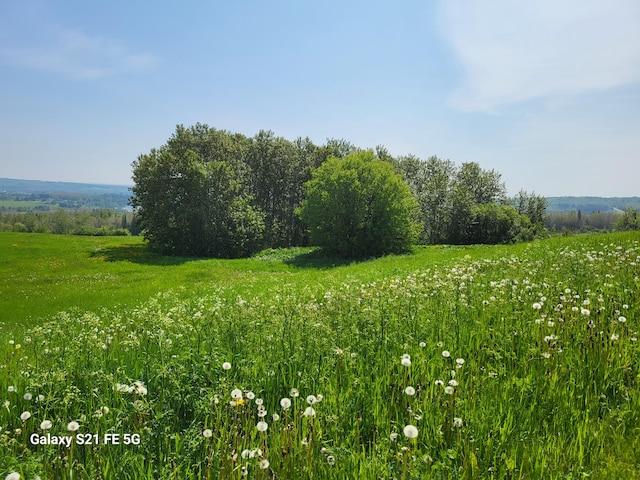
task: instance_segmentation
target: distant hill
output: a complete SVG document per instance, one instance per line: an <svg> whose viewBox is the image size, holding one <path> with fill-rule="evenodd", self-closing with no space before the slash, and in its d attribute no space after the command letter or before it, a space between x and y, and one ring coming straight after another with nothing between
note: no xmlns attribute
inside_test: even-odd
<svg viewBox="0 0 640 480"><path fill-rule="evenodd" d="M546 212L556 212L579 211L583 213L588 214L595 212L608 212L621 211L628 207L634 208L640 210L640 197L594 197L587 196L583 197L547 197L548 207Z"/></svg>
<svg viewBox="0 0 640 480"><path fill-rule="evenodd" d="M66 209L101 209L130 210L129 201L132 194L128 186L44 181L0 178L0 212L50 211L61 208Z"/></svg>
<svg viewBox="0 0 640 480"><path fill-rule="evenodd" d="M99 195L103 194L116 195L122 195L131 196L128 186L107 185L82 183L27 180L0 178L0 193L15 193L20 194L43 193L69 193Z"/></svg>

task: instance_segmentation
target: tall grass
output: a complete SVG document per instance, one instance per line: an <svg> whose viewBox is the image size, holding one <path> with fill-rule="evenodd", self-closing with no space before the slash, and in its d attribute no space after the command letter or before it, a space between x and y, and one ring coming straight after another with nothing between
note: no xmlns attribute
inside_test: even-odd
<svg viewBox="0 0 640 480"><path fill-rule="evenodd" d="M330 478L637 478L640 470L640 376L638 336L640 238L636 233L556 239L508 248L425 249L414 255L333 267L313 258L269 252L239 265L258 273L225 282L211 281L195 295L165 291L133 307L69 309L19 335L6 337L0 346L0 477L16 471L24 478ZM31 434L74 435L98 434L98 445L31 445ZM121 444L104 443L106 433L120 434ZM69 422L79 423L78 432L68 432Z"/></svg>

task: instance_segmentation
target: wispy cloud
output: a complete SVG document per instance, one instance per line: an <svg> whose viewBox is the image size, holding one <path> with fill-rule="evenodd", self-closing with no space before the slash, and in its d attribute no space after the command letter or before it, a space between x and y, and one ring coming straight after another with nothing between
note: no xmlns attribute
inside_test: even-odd
<svg viewBox="0 0 640 480"><path fill-rule="evenodd" d="M452 105L464 110L490 111L504 105L536 98L559 95L571 95L640 82L640 3L635 0L562 0L540 0L525 2L517 2L510 0L493 0L489 2L478 2L474 0L442 0L440 25L441 33L451 46L462 65L465 78L451 97Z"/></svg>
<svg viewBox="0 0 640 480"><path fill-rule="evenodd" d="M2 44L0 44L0 63L10 66L50 72L77 79L95 79L150 68L158 62L158 58L154 55L136 52L118 40L73 29L56 27L41 29L36 37L20 44L17 39L4 35Z"/></svg>

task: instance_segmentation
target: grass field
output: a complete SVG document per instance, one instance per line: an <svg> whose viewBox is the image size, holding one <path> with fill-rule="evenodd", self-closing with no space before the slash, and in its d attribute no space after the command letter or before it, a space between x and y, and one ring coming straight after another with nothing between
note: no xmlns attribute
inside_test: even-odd
<svg viewBox="0 0 640 480"><path fill-rule="evenodd" d="M637 341L640 294L640 235L636 233L558 238L516 246L424 247L411 254L349 264L322 258L305 249L264 252L250 260L202 260L162 257L148 253L139 239L128 237L80 237L0 233L0 339L0 479L16 471L24 478L294 478L640 478L640 348ZM40 444L52 438L69 440L69 445Z"/></svg>

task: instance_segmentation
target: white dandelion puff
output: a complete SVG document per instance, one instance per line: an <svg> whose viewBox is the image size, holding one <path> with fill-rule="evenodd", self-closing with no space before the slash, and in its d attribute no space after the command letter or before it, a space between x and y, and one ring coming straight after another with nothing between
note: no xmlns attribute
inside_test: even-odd
<svg viewBox="0 0 640 480"><path fill-rule="evenodd" d="M263 421L259 421L256 426L257 430L261 432L265 432L268 428L268 424L267 423Z"/></svg>
<svg viewBox="0 0 640 480"><path fill-rule="evenodd" d="M243 394L241 390L236 388L231 391L231 397L236 400L239 400L243 398Z"/></svg>
<svg viewBox="0 0 640 480"><path fill-rule="evenodd" d="M412 425L406 425L403 430L404 435L408 438L413 439L413 438L417 438L418 434L418 428Z"/></svg>
<svg viewBox="0 0 640 480"><path fill-rule="evenodd" d="M222 365L223 370L227 371L231 369L232 367L231 363L229 362L224 362Z"/></svg>
<svg viewBox="0 0 640 480"><path fill-rule="evenodd" d="M21 420L24 422L26 422L30 417L31 419L31 413L28 411L24 411L20 416Z"/></svg>
<svg viewBox="0 0 640 480"><path fill-rule="evenodd" d="M78 422L74 421L70 421L67 426L67 430L71 432L75 432L78 431L80 426Z"/></svg>
<svg viewBox="0 0 640 480"><path fill-rule="evenodd" d="M45 430L47 430L52 428L52 422L49 420L43 420L40 425L40 429Z"/></svg>
<svg viewBox="0 0 640 480"><path fill-rule="evenodd" d="M405 393L410 396L411 396L415 395L416 392L414 387L410 386L407 386L405 389Z"/></svg>
<svg viewBox="0 0 640 480"><path fill-rule="evenodd" d="M202 433L203 437L206 438L211 438L213 434L212 430L210 429L204 429Z"/></svg>
<svg viewBox="0 0 640 480"><path fill-rule="evenodd" d="M291 406L291 401L290 399L285 397L280 400L280 404L282 408L286 410L290 408Z"/></svg>

